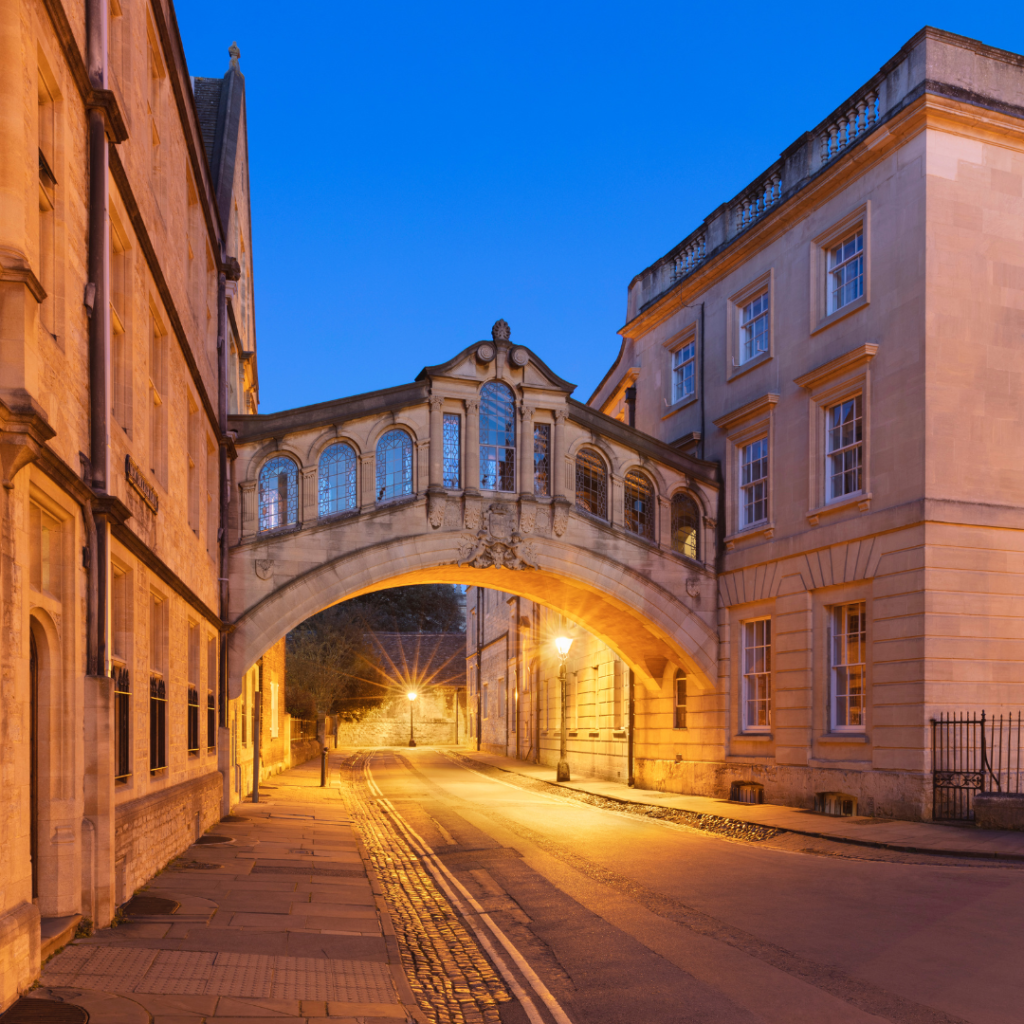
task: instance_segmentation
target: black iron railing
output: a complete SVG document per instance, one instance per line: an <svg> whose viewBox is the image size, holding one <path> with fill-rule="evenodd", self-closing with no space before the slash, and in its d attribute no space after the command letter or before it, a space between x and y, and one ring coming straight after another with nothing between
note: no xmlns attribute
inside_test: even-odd
<svg viewBox="0 0 1024 1024"><path fill-rule="evenodd" d="M1022 793L1021 734L1022 714L1002 714L989 718L983 710L977 717L969 713L944 713L932 721L933 820L970 821L974 819L974 798L977 793L991 792Z"/></svg>

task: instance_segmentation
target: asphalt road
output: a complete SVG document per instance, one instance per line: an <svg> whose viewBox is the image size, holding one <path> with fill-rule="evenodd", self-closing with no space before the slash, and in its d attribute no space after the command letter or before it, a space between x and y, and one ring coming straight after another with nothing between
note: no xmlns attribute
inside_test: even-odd
<svg viewBox="0 0 1024 1024"><path fill-rule="evenodd" d="M858 860L847 846L838 857L741 842L597 808L464 767L438 750L380 751L370 759L371 776L395 809L490 915L542 981L573 1024L674 1024L680 1022L811 1024L861 1024L883 1021L901 1024L1021 1024L1024 1020L1024 869L1010 866ZM500 1008L506 1024L526 1024L528 1017L518 1002Z"/></svg>

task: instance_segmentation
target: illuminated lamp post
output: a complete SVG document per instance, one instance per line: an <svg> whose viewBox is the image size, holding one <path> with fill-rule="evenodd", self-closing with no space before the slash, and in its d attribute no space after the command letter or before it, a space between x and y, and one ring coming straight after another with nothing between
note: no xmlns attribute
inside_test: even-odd
<svg viewBox="0 0 1024 1024"><path fill-rule="evenodd" d="M564 637L557 637L554 642L560 658L560 669L559 673L561 706L560 745L560 758L557 765L557 782L570 782L570 771L567 759L567 733L566 664L568 655L573 642L572 638Z"/></svg>
<svg viewBox="0 0 1024 1024"><path fill-rule="evenodd" d="M407 696L409 701L410 713L410 736L408 746L411 747L416 747L416 743L414 737L413 713L414 703L417 698L417 693L414 691L408 691Z"/></svg>

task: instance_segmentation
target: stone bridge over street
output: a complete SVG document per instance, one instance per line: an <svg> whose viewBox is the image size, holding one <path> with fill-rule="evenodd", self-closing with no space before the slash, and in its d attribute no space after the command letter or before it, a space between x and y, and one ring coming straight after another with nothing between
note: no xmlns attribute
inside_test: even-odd
<svg viewBox="0 0 1024 1024"><path fill-rule="evenodd" d="M305 618L337 602L371 591L414 583L460 583L499 589L544 603L595 634L617 652L648 690L658 691L677 665L688 671L698 689L711 690L717 661L714 537L719 485L717 466L697 460L571 398L574 386L559 378L528 348L510 343L504 321L497 322L492 339L471 345L445 364L425 368L412 383L275 414L231 417L230 427L237 434L231 514L229 680L235 697L245 671L277 640Z"/></svg>

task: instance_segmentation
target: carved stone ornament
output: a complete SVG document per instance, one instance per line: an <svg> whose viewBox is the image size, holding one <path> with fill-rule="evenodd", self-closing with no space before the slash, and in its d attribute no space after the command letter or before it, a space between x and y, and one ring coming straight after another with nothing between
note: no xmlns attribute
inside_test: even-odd
<svg viewBox="0 0 1024 1024"><path fill-rule="evenodd" d="M510 359L513 365L520 367L525 367L529 361L529 354L525 348L518 346L513 348L510 354Z"/></svg>
<svg viewBox="0 0 1024 1024"><path fill-rule="evenodd" d="M270 580L274 573L274 567L275 561L272 559L255 559L255 572L258 578L265 581Z"/></svg>
<svg viewBox="0 0 1024 1024"><path fill-rule="evenodd" d="M481 516L480 504L478 500L468 498L465 500L464 517L464 528L474 532L478 530L480 526Z"/></svg>
<svg viewBox="0 0 1024 1024"><path fill-rule="evenodd" d="M476 350L476 357L479 362L483 364L491 363L495 356L495 346L486 342L479 345Z"/></svg>
<svg viewBox="0 0 1024 1024"><path fill-rule="evenodd" d="M536 511L534 503L529 501L524 501L521 508L520 515L520 533L529 535L534 532Z"/></svg>
<svg viewBox="0 0 1024 1024"><path fill-rule="evenodd" d="M569 508L567 504L557 503L554 508L553 523L553 528L556 535L560 537L564 534L567 528L569 516Z"/></svg>
<svg viewBox="0 0 1024 1024"><path fill-rule="evenodd" d="M530 546L516 529L517 507L512 503L495 503L487 507L484 517L484 527L478 531L475 538L466 538L460 546L457 564L480 568L504 568L515 569L538 568L534 554Z"/></svg>
<svg viewBox="0 0 1024 1024"><path fill-rule="evenodd" d="M689 576L685 582L686 592L691 599L699 602L701 590L701 579L697 576Z"/></svg>
<svg viewBox="0 0 1024 1024"><path fill-rule="evenodd" d="M510 337L510 328L508 323L504 319L500 319L492 326L492 338L495 342L500 341L509 341Z"/></svg>
<svg viewBox="0 0 1024 1024"><path fill-rule="evenodd" d="M433 529L438 529L444 522L447 503L447 499L445 495L441 494L428 494L428 517L430 524Z"/></svg>

